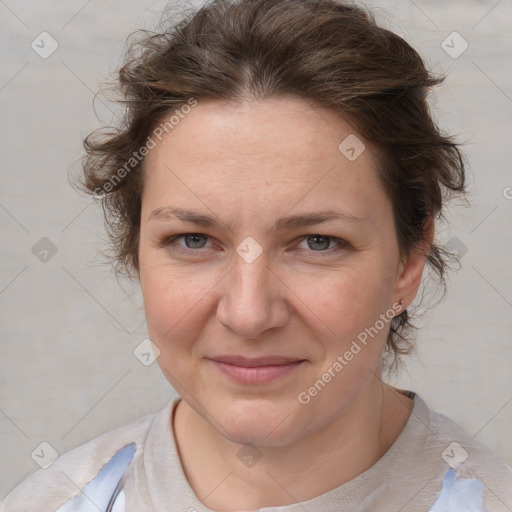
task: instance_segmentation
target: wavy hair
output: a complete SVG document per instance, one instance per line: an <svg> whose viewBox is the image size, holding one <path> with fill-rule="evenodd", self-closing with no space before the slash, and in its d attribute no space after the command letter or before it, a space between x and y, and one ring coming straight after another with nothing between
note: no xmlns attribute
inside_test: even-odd
<svg viewBox="0 0 512 512"><path fill-rule="evenodd" d="M125 107L122 121L116 126L97 129L84 139L85 154L79 188L101 199L116 273L132 278L139 268L138 251L143 180L141 149L159 121L193 100L212 99L237 103L248 99L259 100L287 95L294 95L334 111L350 123L378 149L378 175L393 206L395 227L401 258L405 258L425 240L429 220L441 220L448 195L465 194L465 173L463 157L452 137L443 134L432 118L427 101L428 91L445 79L428 71L420 55L400 36L378 25L370 12L352 3L334 0L212 0L175 23L165 20L157 31L142 30L134 33L141 36L132 40L113 86ZM396 368L401 355L411 352L414 346L409 336L415 328L408 310L392 319L384 357L389 369ZM450 254L433 240L427 255L427 265L439 279L439 285L446 291L445 272Z"/></svg>

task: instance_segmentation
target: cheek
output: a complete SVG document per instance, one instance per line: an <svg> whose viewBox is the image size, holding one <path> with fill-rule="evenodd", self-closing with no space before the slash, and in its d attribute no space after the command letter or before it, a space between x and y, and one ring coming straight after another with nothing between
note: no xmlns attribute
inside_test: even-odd
<svg viewBox="0 0 512 512"><path fill-rule="evenodd" d="M175 389L182 395L193 389L197 393L202 382L195 380L191 380L193 376L198 374L196 359L192 354L195 342L198 338L206 320L201 315L205 308L205 296L212 287L212 283L206 284L200 276L192 274L179 277L177 270L162 265L145 269L143 293L146 319L149 337L159 351L157 362L163 374ZM183 382L187 383L186 387L182 388Z"/></svg>
<svg viewBox="0 0 512 512"><path fill-rule="evenodd" d="M307 286L304 296L304 301L331 330L344 337L375 322L377 318L389 308L392 295L392 286L390 278L390 272L385 269L382 261L375 259L351 267L347 267L331 272L323 278L307 280Z"/></svg>
<svg viewBox="0 0 512 512"><path fill-rule="evenodd" d="M144 301L145 313L151 340L158 346L162 353L168 350L169 345L186 345L189 337L201 324L198 318L202 302L212 287L213 283L204 273L194 272L181 273L177 270L164 265L145 266L141 275L141 284Z"/></svg>
<svg viewBox="0 0 512 512"><path fill-rule="evenodd" d="M336 374L327 390L318 401L316 407L327 404L341 393L348 396L363 386L373 373L381 360L391 321L391 317L381 320L381 315L389 311L392 299L389 282L389 271L386 275L383 259L378 258L369 258L365 264L345 268L332 274L330 279L316 281L308 286L309 306L317 315L315 332L320 333L320 327L325 335L317 336L317 343L321 344L322 359L317 374L318 379L325 372L331 372L326 378ZM328 326L328 332L323 326ZM321 297L320 301L314 299Z"/></svg>

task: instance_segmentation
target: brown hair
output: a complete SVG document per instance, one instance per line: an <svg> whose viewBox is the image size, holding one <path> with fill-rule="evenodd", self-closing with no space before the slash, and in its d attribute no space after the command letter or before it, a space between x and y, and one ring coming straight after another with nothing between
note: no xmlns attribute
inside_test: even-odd
<svg viewBox="0 0 512 512"><path fill-rule="evenodd" d="M379 154L379 176L393 205L395 226L401 257L405 258L425 240L428 220L442 218L445 202L442 192L465 193L465 174L462 156L452 138L443 135L431 117L426 99L429 89L445 79L430 73L418 53L401 37L377 25L372 15L359 6L334 0L247 0L233 1L213 0L174 23L163 22L162 31L138 31L144 36L131 43L116 85L126 106L123 121L118 127L98 129L85 139L84 175L80 178L80 187L88 193L101 196L116 272L132 278L138 269L138 251L143 180L141 149L159 121L193 100L210 99L232 102L295 95L321 107L332 109L351 122L361 135L373 143ZM408 310L392 319L385 355L393 357L390 369L400 362L399 355L408 353L414 348L407 335L414 327ZM446 291L444 276L450 254L433 241L426 260Z"/></svg>

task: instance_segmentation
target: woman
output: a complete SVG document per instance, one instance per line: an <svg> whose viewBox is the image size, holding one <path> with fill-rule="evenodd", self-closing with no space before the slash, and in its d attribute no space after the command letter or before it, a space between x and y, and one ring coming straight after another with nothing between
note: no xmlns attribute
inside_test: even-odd
<svg viewBox="0 0 512 512"><path fill-rule="evenodd" d="M179 395L159 413L109 432L61 456L53 465L30 476L3 501L1 512L29 510L48 511L280 511L512 511L512 468L449 419L431 410L416 393L388 386L383 378L411 348L408 308L416 296L426 264L443 280L448 255L434 242L435 222L444 212L446 192L465 193L464 164L456 143L441 134L430 116L425 94L442 79L428 73L419 55L402 38L377 26L371 16L358 7L333 0L243 0L237 3L213 1L178 25L136 42L118 77L126 103L125 122L115 131L86 138L84 190L102 200L119 270L140 280L149 332L161 370Z"/></svg>

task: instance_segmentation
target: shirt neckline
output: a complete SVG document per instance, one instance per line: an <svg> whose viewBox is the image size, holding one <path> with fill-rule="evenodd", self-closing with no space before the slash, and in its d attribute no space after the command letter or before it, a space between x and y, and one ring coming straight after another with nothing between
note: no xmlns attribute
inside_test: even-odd
<svg viewBox="0 0 512 512"><path fill-rule="evenodd" d="M304 512L304 510L334 510L332 503L341 504L345 507L357 507L382 484L382 474L405 474L408 462L415 457L420 460L425 439L430 428L429 408L417 393L406 390L398 390L413 400L413 407L404 428L389 449L375 464L353 479L327 492L306 501L282 506L266 507L260 508L258 512ZM180 509L195 512L217 512L203 505L192 489L185 475L178 452L172 424L172 418L181 397L177 395L156 415L149 429L144 446L143 464L149 497L155 510L165 510L179 498ZM403 455L407 451L407 460Z"/></svg>

